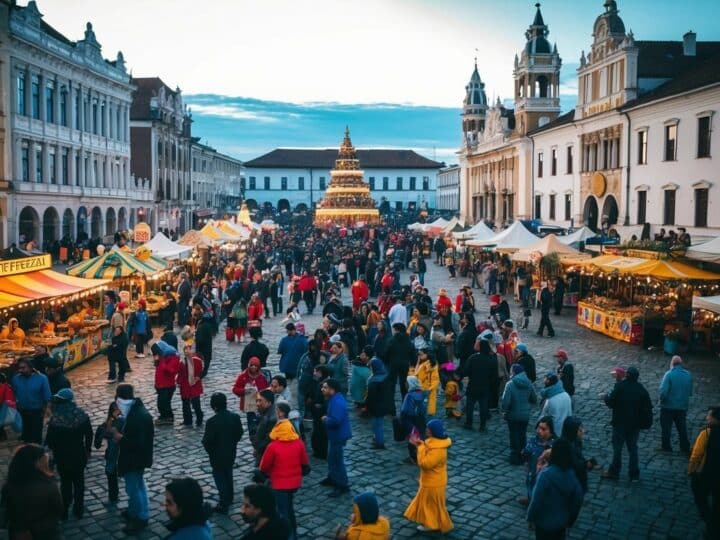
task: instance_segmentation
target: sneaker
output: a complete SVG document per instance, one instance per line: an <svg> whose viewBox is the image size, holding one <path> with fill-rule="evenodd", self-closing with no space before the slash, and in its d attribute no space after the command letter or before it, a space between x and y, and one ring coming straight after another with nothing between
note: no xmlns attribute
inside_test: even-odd
<svg viewBox="0 0 720 540"><path fill-rule="evenodd" d="M141 354L136 354L135 357L136 358L142 359L140 358L145 358L145 354L139 353Z"/></svg>
<svg viewBox="0 0 720 540"><path fill-rule="evenodd" d="M108 378L106 382L108 384L113 384L117 382L117 379L113 378L112 379Z"/></svg>

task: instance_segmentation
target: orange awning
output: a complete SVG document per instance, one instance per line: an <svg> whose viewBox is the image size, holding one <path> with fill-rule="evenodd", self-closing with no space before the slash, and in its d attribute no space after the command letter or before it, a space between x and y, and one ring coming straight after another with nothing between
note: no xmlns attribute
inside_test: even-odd
<svg viewBox="0 0 720 540"><path fill-rule="evenodd" d="M49 270L39 270L32 272L0 277L0 308L5 308L30 301L69 295L98 288L107 284L110 280L100 279L86 279L70 276Z"/></svg>

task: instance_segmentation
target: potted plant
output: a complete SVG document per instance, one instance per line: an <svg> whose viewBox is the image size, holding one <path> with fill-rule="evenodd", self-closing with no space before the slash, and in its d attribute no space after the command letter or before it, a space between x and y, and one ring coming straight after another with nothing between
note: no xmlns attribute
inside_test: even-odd
<svg viewBox="0 0 720 540"><path fill-rule="evenodd" d="M679 341L681 333L679 328L675 327L668 330L664 333L664 351L666 354L675 355L678 351Z"/></svg>

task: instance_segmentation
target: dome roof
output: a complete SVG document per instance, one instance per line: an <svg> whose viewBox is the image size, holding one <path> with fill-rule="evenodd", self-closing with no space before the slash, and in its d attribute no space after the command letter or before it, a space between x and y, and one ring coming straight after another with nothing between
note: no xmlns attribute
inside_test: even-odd
<svg viewBox="0 0 720 540"><path fill-rule="evenodd" d="M606 11L597 18L595 24L595 29L601 20L606 22L608 34L613 35L619 35L624 36L625 32L626 32L623 20L619 17L618 12L617 5L615 0L606 0L604 6Z"/></svg>
<svg viewBox="0 0 720 540"><path fill-rule="evenodd" d="M528 54L536 54L540 53L549 54L552 52L552 47L548 41L548 40L541 36L538 36L531 39L526 43L525 50Z"/></svg>
<svg viewBox="0 0 720 540"><path fill-rule="evenodd" d="M476 63L470 81L466 87L466 96L464 102L465 105L478 105L487 106L487 98L484 89L484 84L481 80L477 67Z"/></svg>

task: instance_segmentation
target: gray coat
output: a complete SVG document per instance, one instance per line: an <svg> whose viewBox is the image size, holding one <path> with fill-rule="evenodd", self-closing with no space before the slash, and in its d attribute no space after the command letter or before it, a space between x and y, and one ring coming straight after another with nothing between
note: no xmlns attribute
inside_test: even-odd
<svg viewBox="0 0 720 540"><path fill-rule="evenodd" d="M508 382L505 387L502 398L502 409L506 419L510 421L521 421L525 422L529 421L531 409L531 404L537 403L537 397L534 388L524 371L513 376Z"/></svg>

